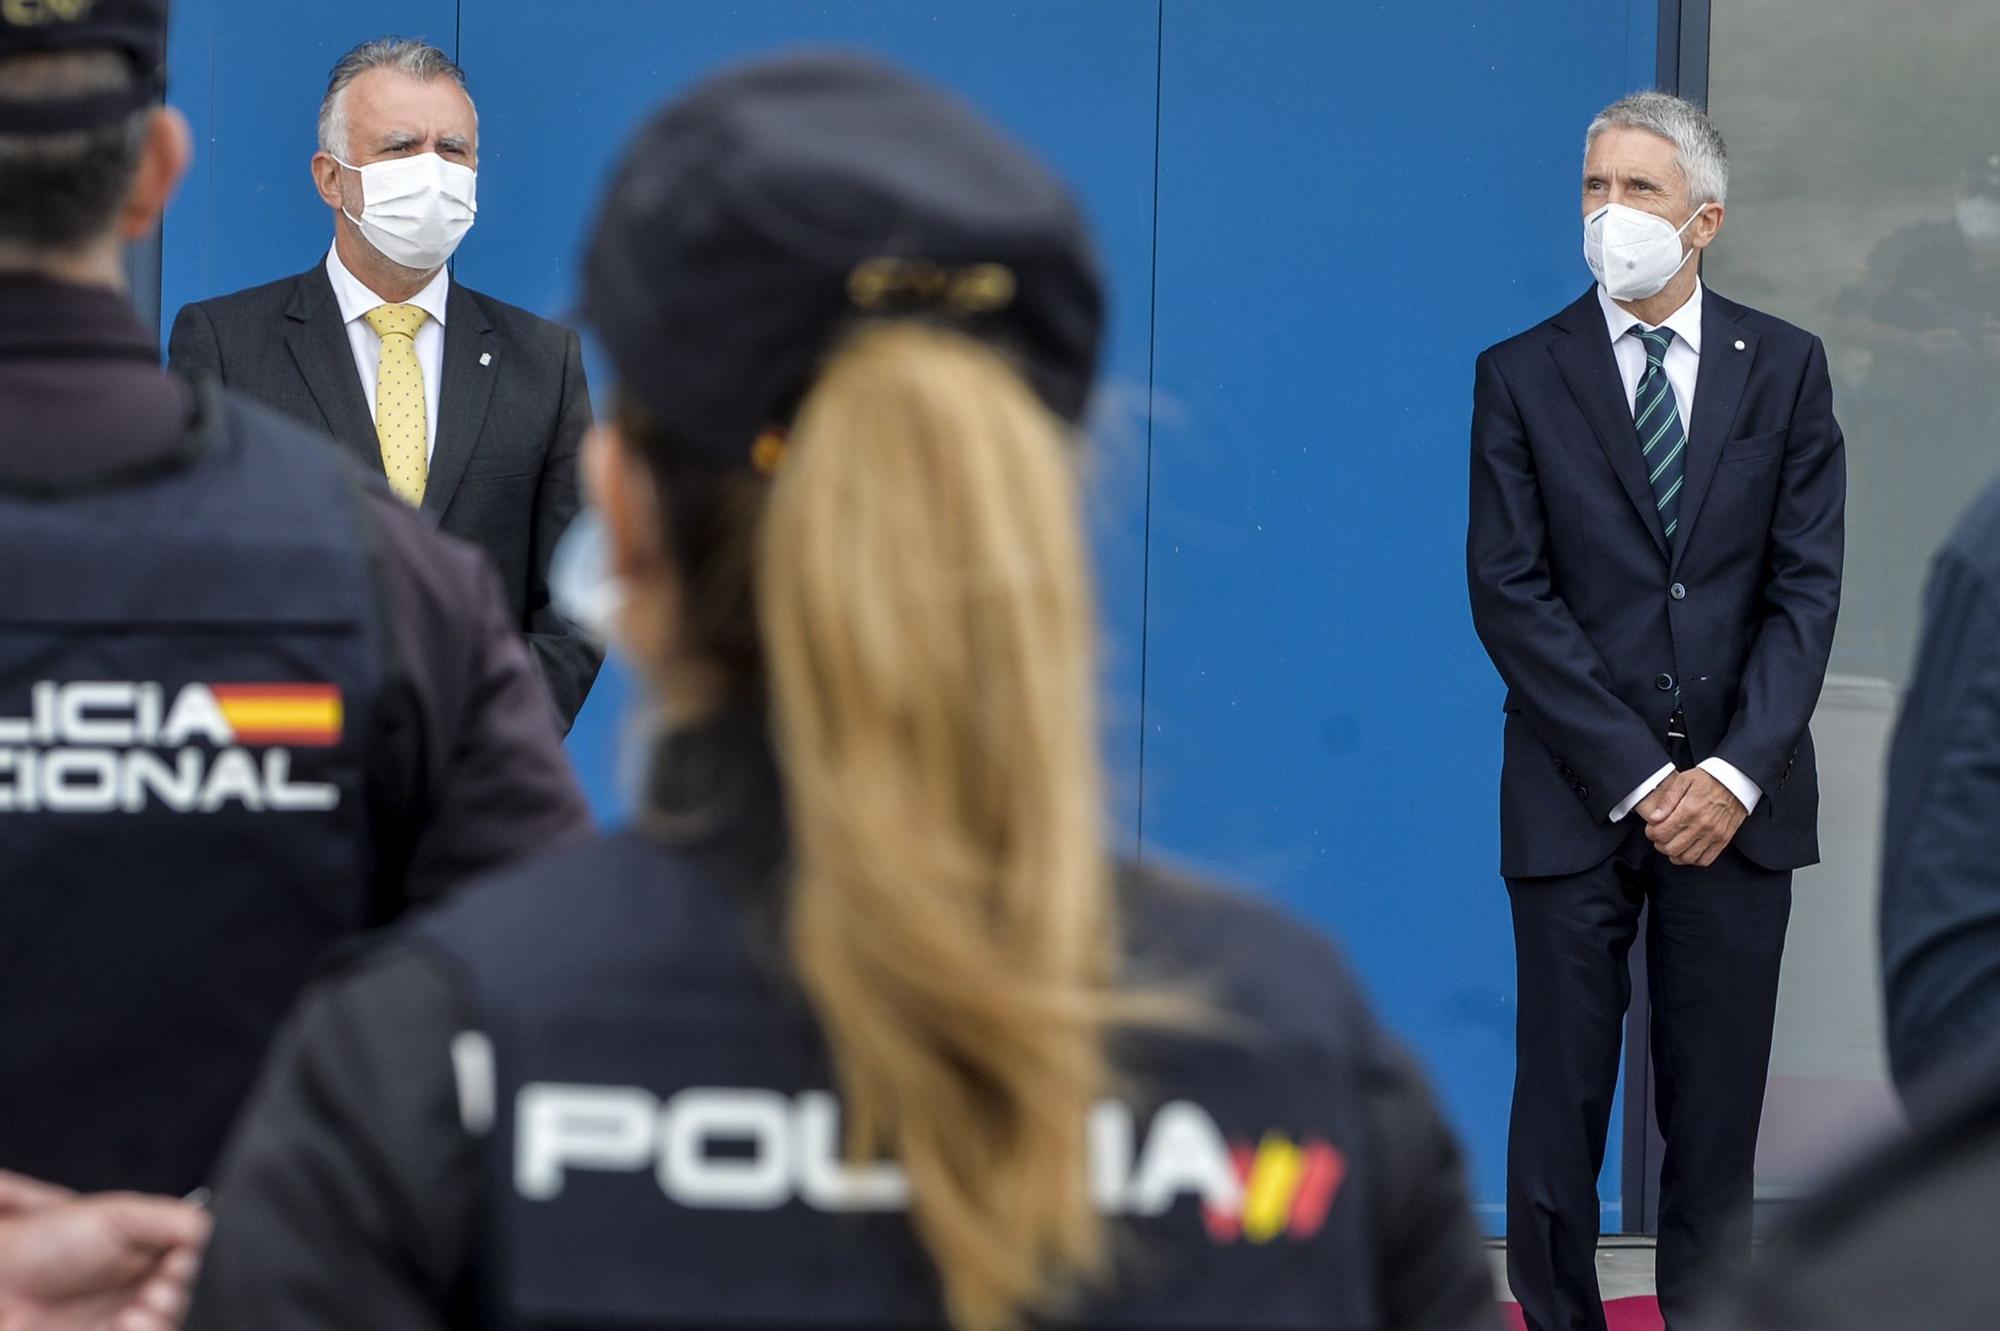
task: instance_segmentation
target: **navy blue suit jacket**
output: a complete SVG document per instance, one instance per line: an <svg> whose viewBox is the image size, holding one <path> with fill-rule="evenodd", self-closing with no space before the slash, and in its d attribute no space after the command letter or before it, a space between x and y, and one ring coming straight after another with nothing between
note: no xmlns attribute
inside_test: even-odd
<svg viewBox="0 0 2000 1331"><path fill-rule="evenodd" d="M1791 869L1817 861L1817 776L1808 726L1824 677L1840 598L1845 484L1842 436L1833 417L1825 351L1815 336L1707 290L1703 295L1701 352L1678 529L1671 543L1663 532L1597 295L1593 289L1553 318L1480 354L1475 374L1467 570L1474 623L1507 688L1501 804L1502 873L1511 879L1577 873L1608 858L1630 828L1607 821L1613 808L1670 759L1665 735L1679 689L1694 761L1718 755L1756 782L1765 794L1733 844L1766 869Z"/></svg>

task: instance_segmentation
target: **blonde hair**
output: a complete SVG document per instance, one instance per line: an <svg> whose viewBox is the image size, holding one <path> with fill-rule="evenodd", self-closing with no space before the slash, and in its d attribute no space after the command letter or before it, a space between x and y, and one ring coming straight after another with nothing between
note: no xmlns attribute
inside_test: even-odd
<svg viewBox="0 0 2000 1331"><path fill-rule="evenodd" d="M996 351L948 331L906 322L863 328L835 352L801 407L760 521L755 602L796 856L788 935L796 967L830 1043L855 1157L887 1152L909 1176L913 1227L936 1265L949 1318L967 1331L1004 1327L1057 1303L1105 1270L1108 1239L1088 1186L1087 1118L1113 1080L1106 1044L1118 950L1109 863L1102 847L1094 706L1094 618L1074 457L1065 430Z"/></svg>

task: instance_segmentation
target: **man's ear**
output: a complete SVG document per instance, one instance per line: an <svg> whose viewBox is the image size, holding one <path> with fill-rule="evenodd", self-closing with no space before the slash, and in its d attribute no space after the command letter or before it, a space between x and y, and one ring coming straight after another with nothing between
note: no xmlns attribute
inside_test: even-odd
<svg viewBox="0 0 2000 1331"><path fill-rule="evenodd" d="M313 153L309 166L317 193L324 203L337 211L343 207L341 188L341 173L344 169L332 155L323 151Z"/></svg>
<svg viewBox="0 0 2000 1331"><path fill-rule="evenodd" d="M161 106L148 113L140 155L133 182L120 209L116 226L121 241L134 242L150 234L168 205L193 159L192 135L187 120L177 108Z"/></svg>
<svg viewBox="0 0 2000 1331"><path fill-rule="evenodd" d="M628 582L657 571L662 553L659 511L651 476L614 422L596 424L584 440L581 463L587 498L600 513L606 526L611 573Z"/></svg>
<svg viewBox="0 0 2000 1331"><path fill-rule="evenodd" d="M1691 245L1697 250L1705 249L1716 237L1722 225L1724 214L1724 205L1713 202L1704 206L1688 229L1687 234Z"/></svg>

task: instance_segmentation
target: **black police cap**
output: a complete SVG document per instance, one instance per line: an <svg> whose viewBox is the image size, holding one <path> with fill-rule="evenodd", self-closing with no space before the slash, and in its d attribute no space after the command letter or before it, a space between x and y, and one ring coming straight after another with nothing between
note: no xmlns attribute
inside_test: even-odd
<svg viewBox="0 0 2000 1331"><path fill-rule="evenodd" d="M770 59L717 76L656 113L630 144L601 208L585 261L582 316L601 336L620 379L621 391L656 419L674 447L721 463L749 463L759 435L787 424L828 350L860 320L898 316L939 321L1008 353L1052 411L1073 423L1082 420L1094 375L1103 318L1103 289L1084 223L1069 193L1043 166L961 101L884 63L855 54L808 53Z"/></svg>
<svg viewBox="0 0 2000 1331"><path fill-rule="evenodd" d="M131 60L135 77L129 88L65 99L0 99L0 133L25 134L61 133L99 128L117 123L163 95L169 0L3 0L0 4L0 58L95 49L122 52Z"/></svg>

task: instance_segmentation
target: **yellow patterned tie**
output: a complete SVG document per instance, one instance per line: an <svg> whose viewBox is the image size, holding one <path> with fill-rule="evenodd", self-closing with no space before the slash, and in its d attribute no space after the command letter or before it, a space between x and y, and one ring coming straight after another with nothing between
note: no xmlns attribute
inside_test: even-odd
<svg viewBox="0 0 2000 1331"><path fill-rule="evenodd" d="M409 504L420 505L427 485L428 439L426 393L422 369L414 348L414 336L429 316L426 311L409 303L378 306L362 316L382 340L376 387L376 428L385 471L392 489Z"/></svg>

